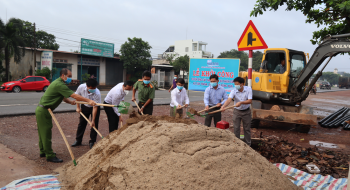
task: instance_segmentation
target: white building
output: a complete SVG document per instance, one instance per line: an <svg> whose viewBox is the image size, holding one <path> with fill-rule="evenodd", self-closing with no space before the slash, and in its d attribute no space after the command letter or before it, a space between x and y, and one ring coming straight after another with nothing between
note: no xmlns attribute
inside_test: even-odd
<svg viewBox="0 0 350 190"><path fill-rule="evenodd" d="M166 57L173 55L174 57L174 59L181 56L187 55L191 58L211 58L212 56L211 52L206 51L206 47L207 43L206 42L198 41L193 41L192 39L190 40L185 40L175 41L175 45L171 45L164 53L163 56Z"/></svg>
<svg viewBox="0 0 350 190"><path fill-rule="evenodd" d="M334 74L338 74L338 69L336 67L334 70Z"/></svg>

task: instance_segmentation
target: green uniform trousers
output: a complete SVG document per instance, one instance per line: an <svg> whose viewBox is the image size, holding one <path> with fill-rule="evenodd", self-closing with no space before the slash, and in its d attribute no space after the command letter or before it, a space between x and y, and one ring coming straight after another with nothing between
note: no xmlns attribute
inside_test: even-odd
<svg viewBox="0 0 350 190"><path fill-rule="evenodd" d="M47 159L50 159L55 157L55 155L52 149L52 140L51 142L52 136L52 126L53 128L52 122L52 118L48 110L44 108L38 106L35 111L37 123L39 139L39 142L40 154L45 154Z"/></svg>

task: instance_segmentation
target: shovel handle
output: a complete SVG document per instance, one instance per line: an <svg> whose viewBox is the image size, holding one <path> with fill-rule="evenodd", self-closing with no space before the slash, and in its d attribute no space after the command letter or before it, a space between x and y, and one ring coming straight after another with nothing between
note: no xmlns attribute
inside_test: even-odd
<svg viewBox="0 0 350 190"><path fill-rule="evenodd" d="M68 149L72 159L75 166L77 165L72 151L65 136L63 131L54 115L51 109L49 107L48 110L54 121L60 132L62 137L63 137L65 143Z"/></svg>
<svg viewBox="0 0 350 190"><path fill-rule="evenodd" d="M217 104L216 106L210 107L208 110L218 107ZM203 110L202 110L196 113L201 113L207 110L205 109Z"/></svg>
<svg viewBox="0 0 350 190"><path fill-rule="evenodd" d="M83 116L90 125L91 127L92 125L89 119L81 112L78 112L82 115L80 116ZM98 133L101 138L103 138L102 134L94 127L96 126L93 126L93 129Z"/></svg>
<svg viewBox="0 0 350 190"><path fill-rule="evenodd" d="M112 107L117 107L115 105L107 104L96 103L97 106L101 106ZM88 102L76 101L77 104L90 104Z"/></svg>
<svg viewBox="0 0 350 190"><path fill-rule="evenodd" d="M217 113L218 112L222 112L222 110L216 110L218 111L214 111L207 114L210 114ZM224 109L228 109L233 108L238 106L235 105L233 106L231 106Z"/></svg>
<svg viewBox="0 0 350 190"><path fill-rule="evenodd" d="M137 101L132 101L135 103L139 110L142 115L144 115L142 111L141 113L141 110L139 106L136 102Z"/></svg>

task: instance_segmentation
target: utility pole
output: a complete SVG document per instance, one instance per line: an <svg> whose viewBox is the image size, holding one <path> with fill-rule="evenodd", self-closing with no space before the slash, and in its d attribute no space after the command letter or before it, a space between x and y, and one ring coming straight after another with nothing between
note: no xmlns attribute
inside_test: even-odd
<svg viewBox="0 0 350 190"><path fill-rule="evenodd" d="M36 67L36 26L34 22L34 68L33 77L35 75L36 69L37 65Z"/></svg>

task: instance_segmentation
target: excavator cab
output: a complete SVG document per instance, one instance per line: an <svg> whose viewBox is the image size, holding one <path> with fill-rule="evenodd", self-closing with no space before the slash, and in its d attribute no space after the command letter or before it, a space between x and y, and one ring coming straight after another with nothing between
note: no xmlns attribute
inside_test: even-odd
<svg viewBox="0 0 350 190"><path fill-rule="evenodd" d="M265 50L260 68L260 70L252 73L252 82L253 98L256 99L268 101L273 101L274 99L278 99L285 98L284 95L290 92L293 84L297 79L300 73L304 68L306 64L306 58L304 52L289 49L285 48L270 48ZM247 79L249 73L245 72L240 72L240 76Z"/></svg>

